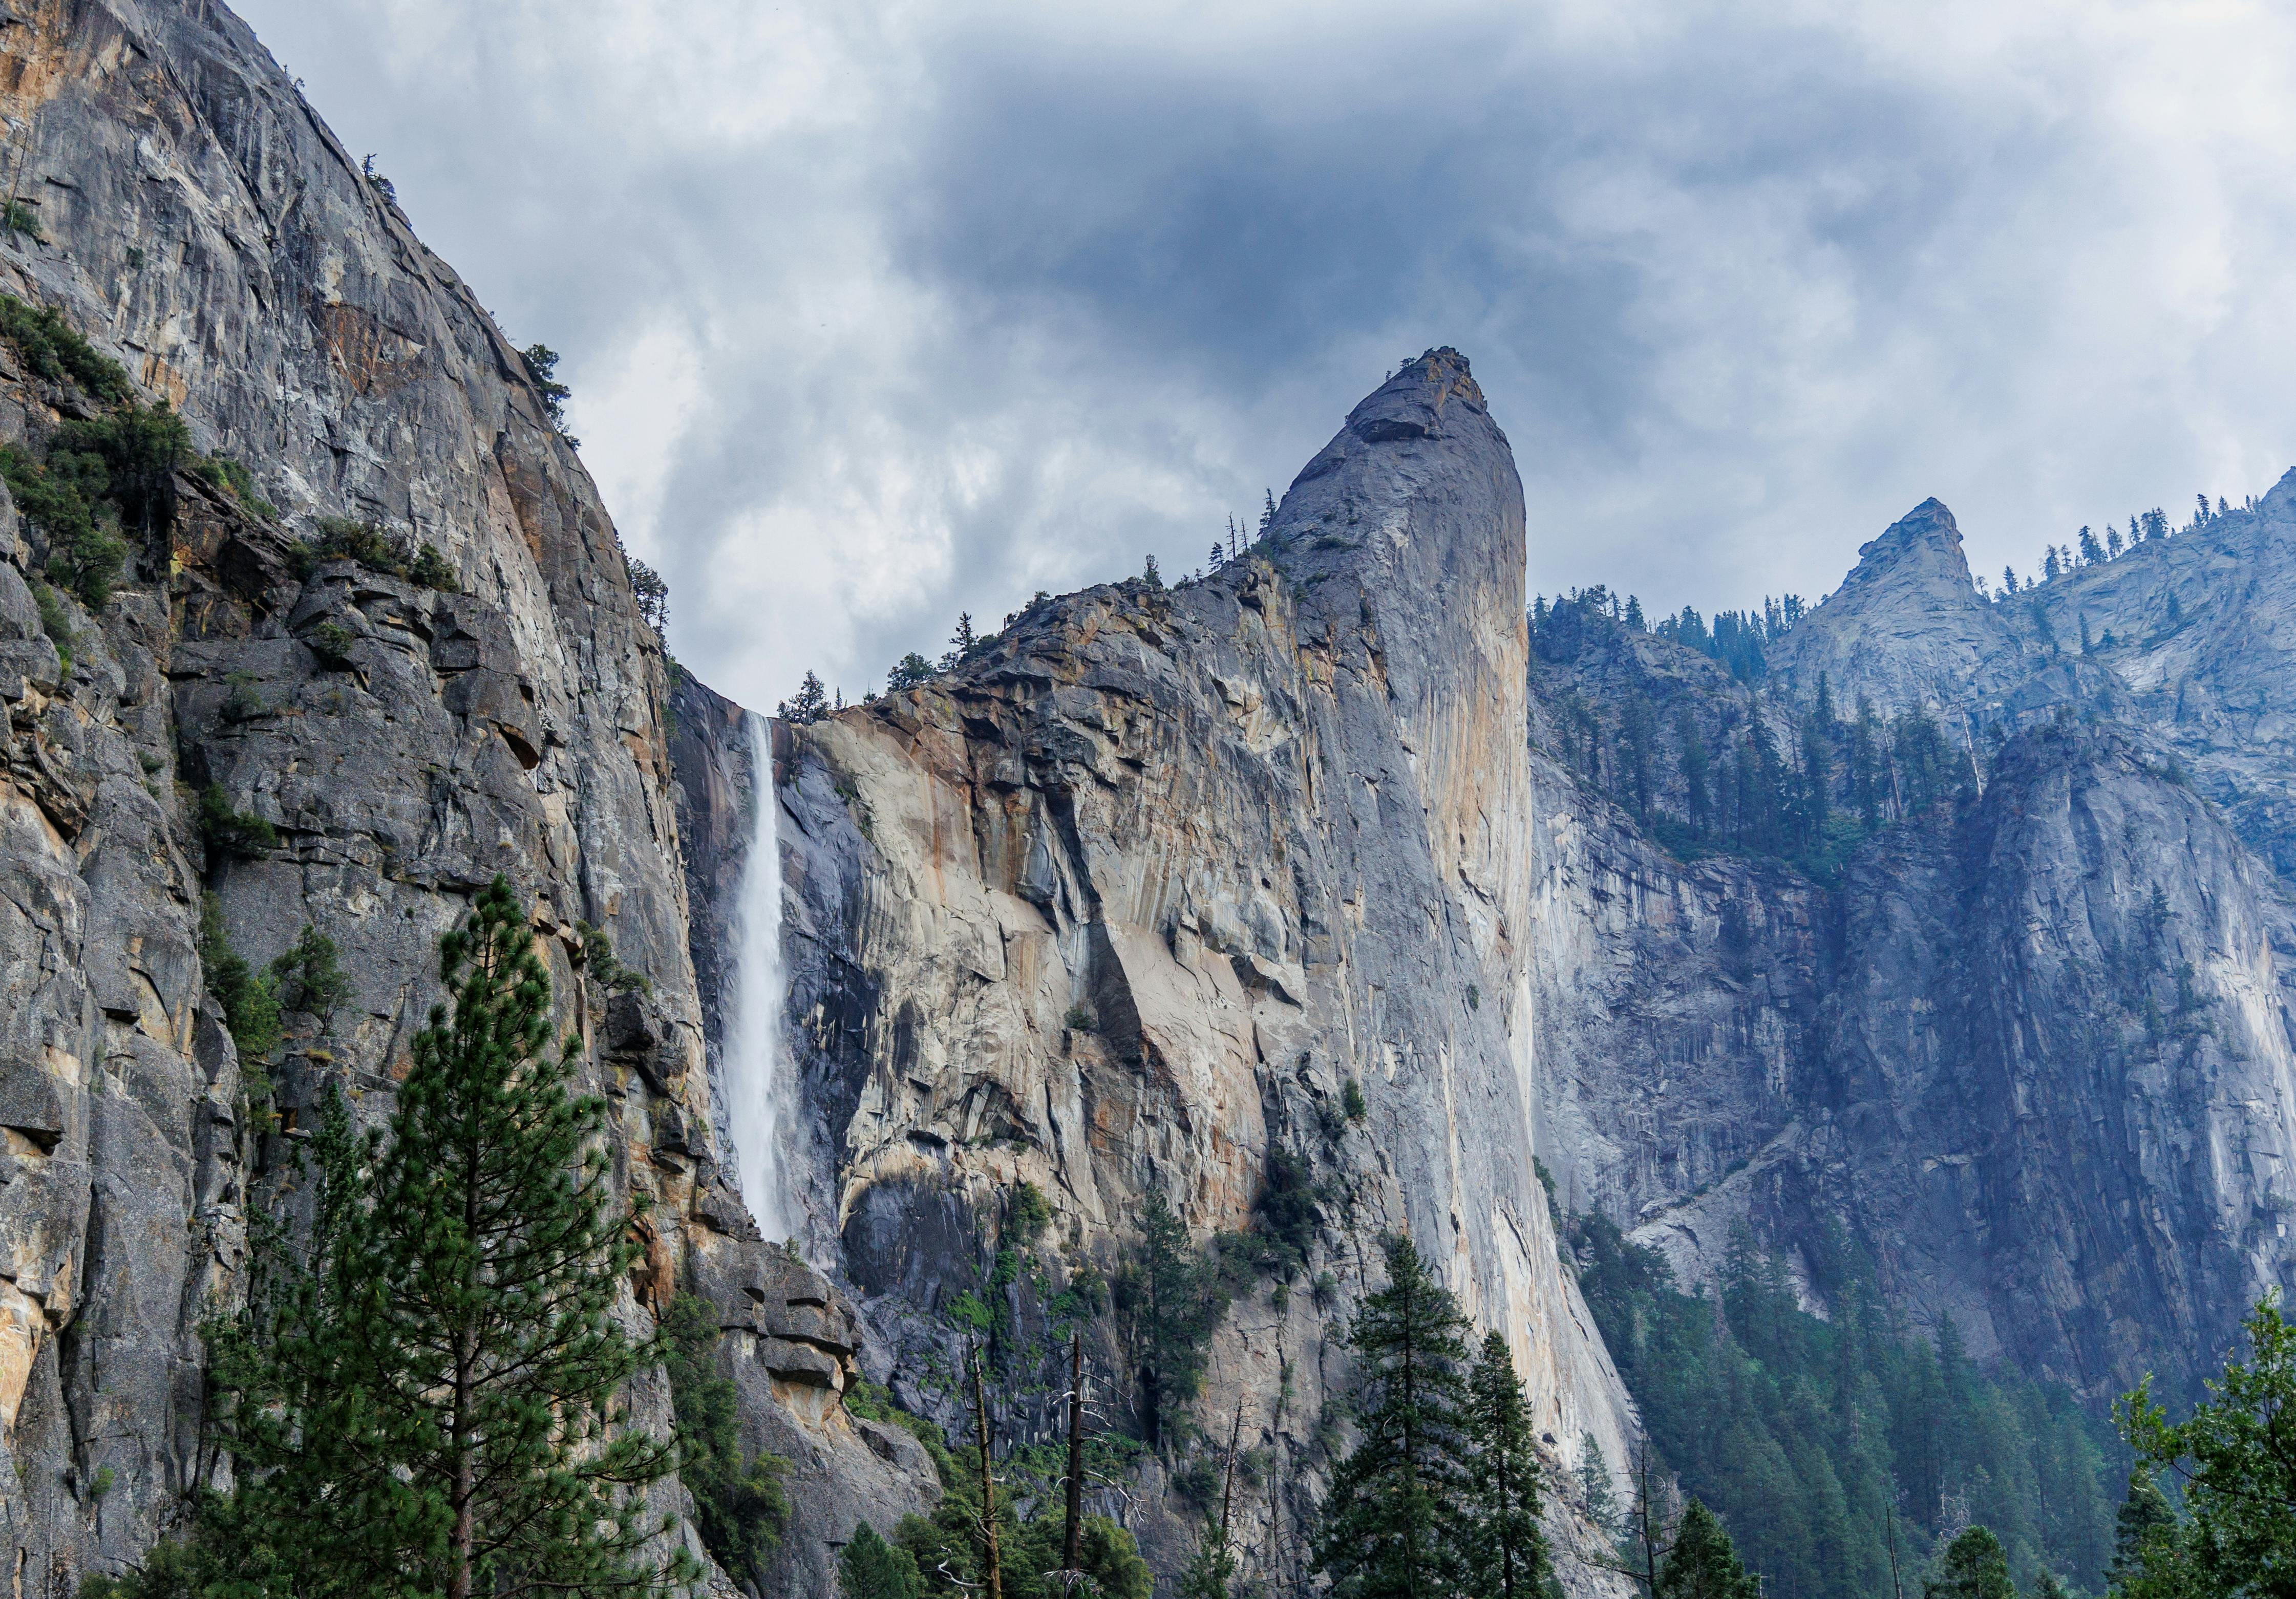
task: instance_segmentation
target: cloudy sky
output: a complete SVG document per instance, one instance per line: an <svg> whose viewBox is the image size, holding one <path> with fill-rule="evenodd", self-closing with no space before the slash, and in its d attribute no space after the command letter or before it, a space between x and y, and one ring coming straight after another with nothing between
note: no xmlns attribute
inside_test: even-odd
<svg viewBox="0 0 2296 1599"><path fill-rule="evenodd" d="M2296 458L2296 23L2285 8L2234 4L1697 4L1201 0L1098 5L962 0L234 0L354 152L373 151L419 230L463 271L513 338L560 348L584 455L629 544L671 582L673 651L723 691L767 707L810 665L855 696L909 647L937 653L961 609L991 624L1034 592L1196 563L1229 514L1250 517L1401 358L1444 342L1465 350L1516 450L1529 499L1535 587L1612 582L1656 609L1731 607L1834 586L1861 542L1931 493L1954 507L1980 570L2030 570L2042 544L2148 507L2263 492Z"/></svg>

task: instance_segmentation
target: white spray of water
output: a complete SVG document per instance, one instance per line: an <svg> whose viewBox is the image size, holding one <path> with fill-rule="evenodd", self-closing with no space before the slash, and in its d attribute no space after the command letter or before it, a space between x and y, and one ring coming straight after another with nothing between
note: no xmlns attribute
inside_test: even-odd
<svg viewBox="0 0 2296 1599"><path fill-rule="evenodd" d="M726 1087L745 1204L767 1239L777 1240L788 1234L780 1150L782 1026L786 996L781 951L783 891L770 728L765 718L750 712L743 726L751 750L754 817L740 891L734 936L736 941L737 998L726 1073Z"/></svg>

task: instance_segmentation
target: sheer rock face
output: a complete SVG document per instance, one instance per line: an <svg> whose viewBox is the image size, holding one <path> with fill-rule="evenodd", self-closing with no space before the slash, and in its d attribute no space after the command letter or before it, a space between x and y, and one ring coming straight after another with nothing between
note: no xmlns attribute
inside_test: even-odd
<svg viewBox="0 0 2296 1599"><path fill-rule="evenodd" d="M2286 766L2264 701L2287 677L2268 583L2291 537L2283 489L2258 507L2045 586L2036 602L2065 636L2087 615L2097 652L2050 653L2035 612L1997 606L2000 636L1936 626L1957 562L1941 507L1925 506L1865 551L1859 575L1786 636L1759 695L1739 689L1736 713L1792 726L1826 670L1840 709L1865 691L1887 712L1928 704L1975 744L1983 785L1865 842L1830 890L1777 863L1718 854L1687 864L1658 846L1612 797L1621 786L1536 748L1541 1147L1573 1205L1601 1205L1694 1279L1711 1274L1742 1225L1822 1281L1845 1242L1870 1252L1886 1288L1921 1321L1952 1316L1970 1346L2103 1398L2152 1369L2177 1384L2215 1366L2247 1304L2296 1267L2286 1230L2296 1155L2296 914L2267 858ZM1632 683L1710 728L1719 718L1702 662L1652 637L1577 658L1540 680L1550 722L1565 702L1614 701ZM2147 632L2170 617L2164 590L2252 637L2218 639L2215 625ZM2211 684L2238 683L2251 713L2177 716ZM2211 781L2264 791L2250 804L2210 804ZM1653 788L1680 815L1679 773L1665 772Z"/></svg>
<svg viewBox="0 0 2296 1599"><path fill-rule="evenodd" d="M1293 484L1267 537L1207 578L1167 591L1133 581L1033 605L976 656L929 685L802 726L775 723L799 1138L790 1150L809 1252L841 1261L906 1399L955 1419L954 1397L929 1376L957 1351L944 1308L967 1290L984 1300L1000 1226L1022 1181L1049 1198L1054 1221L1038 1251L1050 1291L1115 1266L1152 1185L1174 1196L1197 1237L1252 1226L1272 1149L1290 1150L1328 1185L1312 1256L1285 1298L1258 1279L1215 1336L1202 1406L1274 1447L1275 1480L1254 1540L1297 1565L1299 1519L1324 1467L1315 1418L1345 1374L1328 1333L1359 1292L1375 1233L1408 1227L1477 1319L1510 1337L1554 1448L1572 1460L1590 1431L1619 1458L1622 1406L1616 1380L1565 1275L1530 1157L1529 856L1521 498L1510 453L1461 357L1444 349L1413 362L1365 402ZM1139 1525L1152 1555L1185 1552L1180 1508L1151 1491ZM1110 1406L1136 1398L1112 1348L1093 1358ZM1015 1435L1050 1428L1054 1409L1013 1399ZM1359 1127L1342 1110L1351 1078L1369 1104ZM1307 1289L1324 1271L1339 1302L1318 1308Z"/></svg>
<svg viewBox="0 0 2296 1599"><path fill-rule="evenodd" d="M71 668L63 671L27 586L43 553L10 512L0 544L0 698L10 712L0 906L0 1439L13 1468L0 1500L0 1546L26 1589L55 1594L137 1557L219 1462L201 1450L200 1321L233 1303L250 1192L264 1192L327 1083L379 1119L437 990L435 940L497 871L528 899L567 1025L583 1031L592 1086L608 1095L617 1183L655 1200L625 1312L636 1323L683 1280L712 1293L731 1328L726 1363L754 1390L750 1443L784 1424L865 1470L878 1457L818 1397L842 1391L852 1348L758 1308L809 1273L758 1239L718 1160L660 702L666 687L660 644L636 615L614 531L570 445L552 430L521 359L450 269L424 249L243 27L219 6L51 0L0 29L0 104L20 134L20 193L42 234L0 234L0 290L54 307L188 422L195 447L245 463L277 521L184 472L165 536L142 535L123 590L97 619L74 612ZM234 1052L206 988L198 934L201 891L215 894L228 942L259 965L312 926L337 941L354 994L330 1019L291 1014L283 1057L266 1063L284 1127L253 1136ZM449 593L346 562L299 562L290 541L327 514L380 523L405 554L432 545L459 579ZM0 438L37 439L86 403L0 352ZM201 840L195 802L207 788L280 839L234 853ZM602 927L647 989L613 984L586 952L579 922ZM666 1426L664 1396L642 1385L634 1414Z"/></svg>

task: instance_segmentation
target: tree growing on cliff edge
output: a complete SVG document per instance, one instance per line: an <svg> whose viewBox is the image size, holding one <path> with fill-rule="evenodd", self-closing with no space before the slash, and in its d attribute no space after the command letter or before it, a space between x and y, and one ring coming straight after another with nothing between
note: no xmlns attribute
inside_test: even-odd
<svg viewBox="0 0 2296 1599"><path fill-rule="evenodd" d="M1426 1599L1459 1592L1467 1577L1464 1533L1469 1527L1464 1318L1451 1295L1436 1281L1407 1236L1397 1233L1381 1240L1389 1286L1365 1298L1347 1336L1359 1363L1358 1444L1336 1468L1314 1542L1312 1570L1328 1576L1343 1599Z"/></svg>
<svg viewBox="0 0 2296 1599"><path fill-rule="evenodd" d="M907 653L889 671L886 690L888 693L898 693L922 686L931 679L935 669L932 663L913 650Z"/></svg>
<svg viewBox="0 0 2296 1599"><path fill-rule="evenodd" d="M829 714L832 709L826 687L816 673L808 670L805 675L798 692L792 698L778 703L775 715L783 720L799 725L809 725L817 722Z"/></svg>
<svg viewBox="0 0 2296 1599"><path fill-rule="evenodd" d="M1140 1242L1117 1275L1115 1298L1141 1386L1141 1420L1147 1443L1160 1448L1172 1440L1201 1376L1204 1339L1224 1308L1216 1281L1190 1244L1186 1228L1160 1188L1151 1190L1144 1211Z"/></svg>
<svg viewBox="0 0 2296 1599"><path fill-rule="evenodd" d="M603 1102L570 1093L579 1045L548 1050L550 987L518 899L501 877L481 893L468 924L440 940L448 997L413 1041L412 1065L386 1132L354 1133L341 1096L331 1095L315 1145L319 1181L311 1242L299 1256L278 1228L261 1234L247 1313L212 1332L220 1431L237 1464L238 1491L204 1505L169 1587L123 1585L119 1593L252 1595L375 1593L466 1599L475 1594L666 1595L699 1573L682 1548L662 1554L672 1522L650 1512L646 1490L676 1467L675 1446L625 1426L618 1394L655 1356L614 1318L621 1283L636 1254L600 1148Z"/></svg>

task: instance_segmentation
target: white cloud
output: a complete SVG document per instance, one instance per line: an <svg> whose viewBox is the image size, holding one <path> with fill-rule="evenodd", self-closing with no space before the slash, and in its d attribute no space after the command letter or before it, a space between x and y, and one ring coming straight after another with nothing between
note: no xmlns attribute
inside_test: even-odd
<svg viewBox="0 0 2296 1599"><path fill-rule="evenodd" d="M1859 542L1931 492L1953 504L1986 571L2108 516L2264 489L2296 456L2296 392L2281 372L2296 307L2296 210L2286 187L2296 20L2267 6L2058 4L1769 7L1636 4L1280 6L1227 0L1105 7L846 0L241 1L352 149L375 151L416 222L519 340L561 348L586 454L629 540L672 581L674 648L726 693L770 706L808 665L857 693L906 647L934 653L960 608L992 621L1030 594L1133 571L1146 550L1185 570L1230 513L1254 513L1398 357L1439 341L1467 349L1518 451L1531 506L1536 584L1616 582L1660 610L1830 588Z"/></svg>

